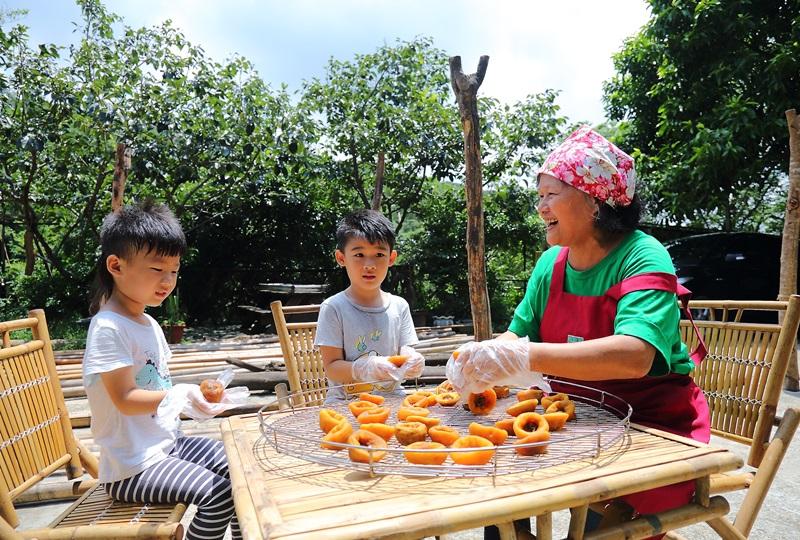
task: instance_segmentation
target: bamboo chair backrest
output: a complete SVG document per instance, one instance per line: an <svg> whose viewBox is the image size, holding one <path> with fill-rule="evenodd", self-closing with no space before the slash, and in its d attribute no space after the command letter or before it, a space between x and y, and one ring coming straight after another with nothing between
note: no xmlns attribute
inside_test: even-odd
<svg viewBox="0 0 800 540"><path fill-rule="evenodd" d="M292 402L293 406L304 406L321 405L325 398L327 386L327 381L320 352L314 348L314 341L316 333L317 322L286 322L285 316L293 314L313 313L318 314L320 305L283 306L279 300L270 304L286 367L290 390L295 396Z"/></svg>
<svg viewBox="0 0 800 540"><path fill-rule="evenodd" d="M0 322L2 345L0 355L0 471L0 516L15 528L19 523L13 504L14 499L52 472L64 467L70 479L79 477L84 473L59 382L44 311L39 309L29 312L29 318ZM11 345L11 332L15 332L14 337L24 341L20 344Z"/></svg>
<svg viewBox="0 0 800 540"><path fill-rule="evenodd" d="M720 301L704 300L690 301L689 308L695 311L702 310L708 320L695 321L708 350L708 356L693 373L694 380L704 392L710 408L712 433L750 446L748 464L758 468L768 444L789 360L794 349L800 316L800 297L794 295L787 301ZM780 323L741 323L743 312L756 310L777 312ZM691 351L697 340L688 320L681 320L682 338Z"/></svg>

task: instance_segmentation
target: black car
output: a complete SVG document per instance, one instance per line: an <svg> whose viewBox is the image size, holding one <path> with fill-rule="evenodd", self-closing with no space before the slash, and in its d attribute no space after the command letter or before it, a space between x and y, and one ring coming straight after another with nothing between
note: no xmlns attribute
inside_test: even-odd
<svg viewBox="0 0 800 540"><path fill-rule="evenodd" d="M745 300L775 300L778 293L782 236L759 233L711 233L686 237L664 243L673 261L679 283L691 290L694 299Z"/></svg>

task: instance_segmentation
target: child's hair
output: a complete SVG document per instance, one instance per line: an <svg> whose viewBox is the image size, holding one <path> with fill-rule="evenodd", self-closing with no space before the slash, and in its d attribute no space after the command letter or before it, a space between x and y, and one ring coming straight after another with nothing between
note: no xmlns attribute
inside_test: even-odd
<svg viewBox="0 0 800 540"><path fill-rule="evenodd" d="M90 307L90 313L95 314L102 304L110 298L114 288L114 281L106 266L106 260L112 254L124 259L130 257L143 250L147 253L152 251L161 256L182 256L188 247L179 221L166 205L155 203L151 198L142 202L125 206L119 210L111 213L104 218L100 231L100 241L101 253L97 264L94 291Z"/></svg>
<svg viewBox="0 0 800 540"><path fill-rule="evenodd" d="M353 212L343 218L339 223L336 232L337 249L343 251L347 242L352 239L365 239L371 243L386 243L391 251L394 247L395 235L391 222L380 212L368 209L361 209Z"/></svg>

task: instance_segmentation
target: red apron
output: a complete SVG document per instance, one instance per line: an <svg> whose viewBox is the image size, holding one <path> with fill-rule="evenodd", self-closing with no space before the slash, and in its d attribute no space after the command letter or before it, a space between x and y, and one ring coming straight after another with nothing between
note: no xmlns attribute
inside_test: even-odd
<svg viewBox="0 0 800 540"><path fill-rule="evenodd" d="M569 249L562 248L554 264L548 301L540 324L540 337L543 342L567 343L571 335L586 340L613 335L617 304L620 298L630 292L642 290L662 290L678 294L687 313L689 291L678 284L675 275L664 273L646 273L630 277L612 286L601 296L578 296L564 291L564 280ZM617 395L631 405L633 410L631 421L660 429L707 443L710 438L710 420L707 402L702 392L688 375L670 374L665 376L596 381L573 381ZM679 506L690 501L694 488L694 482L690 481L622 497L640 514L650 514ZM690 356L697 366L706 354L704 343L700 339L698 347ZM580 394L573 386L558 385L557 381L551 381L554 390Z"/></svg>

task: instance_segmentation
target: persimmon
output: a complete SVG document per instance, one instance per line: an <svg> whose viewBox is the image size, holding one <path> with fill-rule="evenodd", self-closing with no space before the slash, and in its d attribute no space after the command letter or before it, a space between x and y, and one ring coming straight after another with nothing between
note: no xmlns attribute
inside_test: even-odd
<svg viewBox="0 0 800 540"><path fill-rule="evenodd" d="M436 387L435 393L439 394L443 393L454 392L455 390L451 381L445 380Z"/></svg>
<svg viewBox="0 0 800 540"><path fill-rule="evenodd" d="M543 390L536 388L530 388L523 390L519 391L516 395L518 401L523 401L531 399L536 399L541 401L545 394Z"/></svg>
<svg viewBox="0 0 800 540"><path fill-rule="evenodd" d="M524 438L536 432L549 432L549 425L542 415L532 412L527 412L518 416L515 420L513 425L515 434L519 438Z"/></svg>
<svg viewBox="0 0 800 540"><path fill-rule="evenodd" d="M448 452L416 452L404 451L404 455L407 461L414 464L429 465L441 465L447 460ZM437 442L432 442L420 441L409 444L405 450L429 450L446 449L445 445Z"/></svg>
<svg viewBox="0 0 800 540"><path fill-rule="evenodd" d="M508 397L510 394L510 388L507 386L503 385L501 386L494 386L493 389L498 399L502 399Z"/></svg>
<svg viewBox="0 0 800 540"><path fill-rule="evenodd" d="M365 411L358 415L357 420L359 424L376 423L385 423L389 417L390 413L390 409L386 407L375 407L366 409Z"/></svg>
<svg viewBox="0 0 800 540"><path fill-rule="evenodd" d="M504 430L497 427L484 425L474 422L469 425L469 434L480 436L492 442L496 446L502 445L508 437L508 433Z"/></svg>
<svg viewBox="0 0 800 540"><path fill-rule="evenodd" d="M437 425L429 428L428 431L428 435L432 441L440 443L450 447L461 435L455 428L443 425Z"/></svg>
<svg viewBox="0 0 800 540"><path fill-rule="evenodd" d="M457 452L451 452L450 456L453 461L460 465L484 465L491 460L495 452L494 448L483 450L479 448L493 447L494 445L486 438L474 435L469 435L458 438L451 446L450 449L458 449L473 448L476 450Z"/></svg>
<svg viewBox="0 0 800 540"><path fill-rule="evenodd" d="M319 424L321 429L326 433L330 432L338 423L345 420L344 416L333 409L321 409L319 413Z"/></svg>
<svg viewBox="0 0 800 540"><path fill-rule="evenodd" d="M384 396L375 395L367 393L361 393L358 400L371 402L379 406L383 404L385 400Z"/></svg>
<svg viewBox="0 0 800 540"><path fill-rule="evenodd" d="M550 432L535 432L525 437L518 439L515 444L518 445L523 445L533 443L549 441L550 439ZM548 445L540 445L542 446L520 447L514 448L518 455L529 456L546 453Z"/></svg>
<svg viewBox="0 0 800 540"><path fill-rule="evenodd" d="M321 445L322 448L336 451L342 450L344 447L327 444L325 442L346 443L349 437L354 432L351 425L347 420L343 420L333 428L323 437Z"/></svg>
<svg viewBox="0 0 800 540"><path fill-rule="evenodd" d="M435 398L438 404L444 407L451 407L456 405L460 399L460 394L454 391L449 392L445 392L435 395Z"/></svg>
<svg viewBox="0 0 800 540"><path fill-rule="evenodd" d="M380 450L387 448L387 444L385 440L378 435L369 431L360 429L349 436L347 443L351 445L356 445L360 447L366 447L379 450L366 450L362 448L348 448L349 459L354 462L367 463L380 461L386 454L386 450Z"/></svg>
<svg viewBox="0 0 800 540"><path fill-rule="evenodd" d="M482 392L470 394L467 403L469 410L476 415L488 415L494 408L497 401L497 396L493 389L490 388Z"/></svg>
<svg viewBox="0 0 800 540"><path fill-rule="evenodd" d="M568 420L572 420L576 418L575 409L575 403L570 400L560 400L551 403L546 409L545 412L553 413L560 411L564 412L568 414Z"/></svg>
<svg viewBox="0 0 800 540"><path fill-rule="evenodd" d="M218 403L221 401L225 388L221 382L216 379L205 379L200 384L200 390L206 400L211 403Z"/></svg>
<svg viewBox="0 0 800 540"><path fill-rule="evenodd" d="M569 400L569 396L563 393L557 393L552 395L544 396L541 400L542 407L546 410L553 402L558 401L565 400Z"/></svg>
<svg viewBox="0 0 800 540"><path fill-rule="evenodd" d="M379 436L388 442L395 434L395 427L388 425L384 423L367 423L360 425L360 429L372 432Z"/></svg>
<svg viewBox="0 0 800 540"><path fill-rule="evenodd" d="M556 431L562 429L566 423L569 417L568 413L559 411L555 412L551 412L542 414L542 415L547 422L551 431Z"/></svg>
<svg viewBox="0 0 800 540"><path fill-rule="evenodd" d="M424 424L428 430L432 427L437 425L440 423L440 419L432 417L419 416L413 415L405 417L405 421L410 422L419 422Z"/></svg>
<svg viewBox="0 0 800 540"><path fill-rule="evenodd" d="M360 414L369 409L379 407L376 404L368 401L363 401L359 400L348 403L348 408L356 419Z"/></svg>
<svg viewBox="0 0 800 540"><path fill-rule="evenodd" d="M408 416L427 416L431 413L428 409L420 407L413 406L411 407L404 407L399 409L397 413L397 418L401 421L405 421Z"/></svg>
<svg viewBox="0 0 800 540"><path fill-rule="evenodd" d="M401 422L395 425L395 438L400 444L405 446L414 442L425 441L427 434L427 426L420 422Z"/></svg>
<svg viewBox="0 0 800 540"><path fill-rule="evenodd" d="M528 399L530 400L520 401L509 407L506 412L512 416L517 416L523 413L527 412L531 412L535 410L539 402L535 399Z"/></svg>
<svg viewBox="0 0 800 540"><path fill-rule="evenodd" d="M387 357L388 361L397 367L402 367L405 363L410 357L407 355L395 355Z"/></svg>
<svg viewBox="0 0 800 540"><path fill-rule="evenodd" d="M495 423L495 427L506 431L508 435L514 436L515 434L513 427L513 424L516 418L512 417L513 418L508 418L500 420Z"/></svg>

